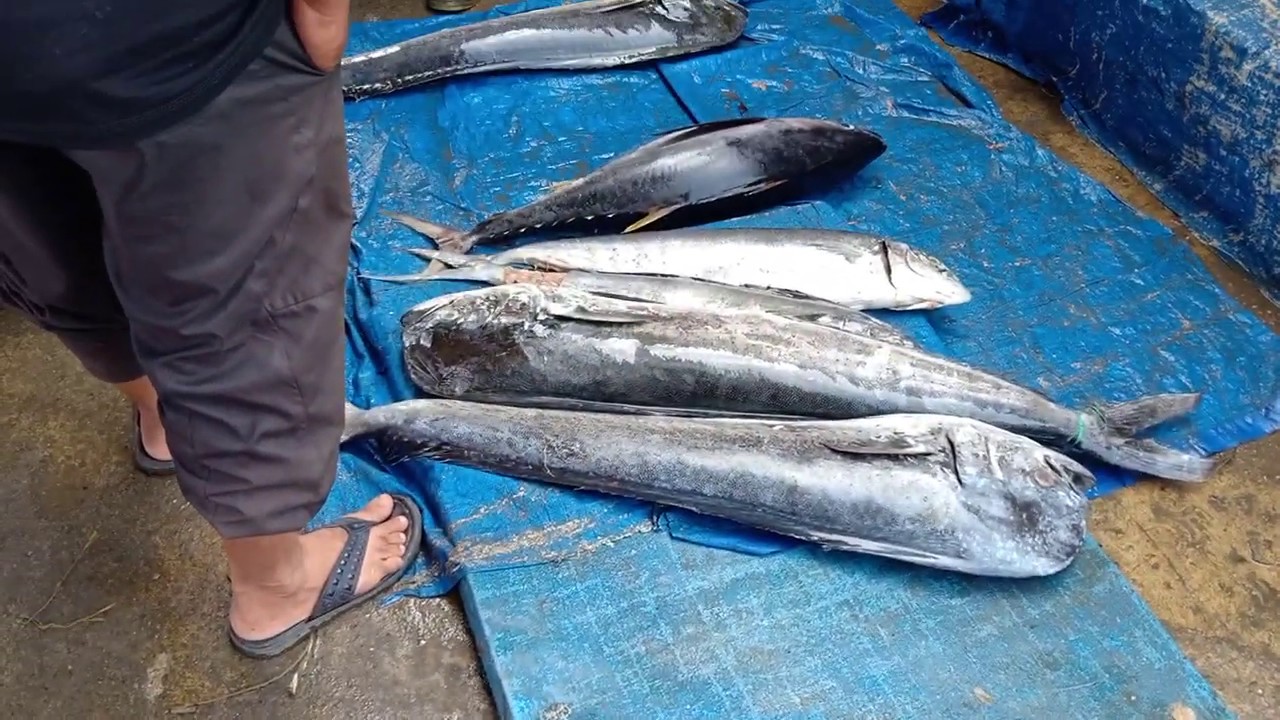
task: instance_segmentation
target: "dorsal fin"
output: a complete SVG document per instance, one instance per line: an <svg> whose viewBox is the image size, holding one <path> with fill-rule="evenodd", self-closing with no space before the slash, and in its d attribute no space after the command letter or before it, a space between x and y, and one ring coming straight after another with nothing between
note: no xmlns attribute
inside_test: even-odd
<svg viewBox="0 0 1280 720"><path fill-rule="evenodd" d="M764 117L744 117L704 122L676 128L666 131L649 144L655 146L667 145L676 142L708 134L725 129L753 124L763 121Z"/></svg>
<svg viewBox="0 0 1280 720"><path fill-rule="evenodd" d="M833 452L850 455L913 456L930 455L938 453L937 448L917 441L907 435L883 434L850 434L844 436L820 439L819 443Z"/></svg>
<svg viewBox="0 0 1280 720"><path fill-rule="evenodd" d="M639 5L645 4L651 0L611 0L613 1L606 0L595 7L583 8L578 8L587 12L601 14L615 11Z"/></svg>

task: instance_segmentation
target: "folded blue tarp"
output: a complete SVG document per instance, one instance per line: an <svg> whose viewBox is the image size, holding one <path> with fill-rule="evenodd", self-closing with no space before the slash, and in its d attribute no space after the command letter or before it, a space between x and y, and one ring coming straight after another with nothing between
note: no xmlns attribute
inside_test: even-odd
<svg viewBox="0 0 1280 720"><path fill-rule="evenodd" d="M1250 0L948 0L946 5L923 19L949 43L996 60L1062 92L1065 112L1085 131L1124 162L1201 237L1258 278L1272 298L1280 297L1280 134L1276 133L1280 106L1280 4Z"/></svg>
<svg viewBox="0 0 1280 720"><path fill-rule="evenodd" d="M764 0L750 3L749 37L719 52L619 70L474 76L347 105L352 181L358 215L348 301L348 398L363 407L416 396L402 365L398 318L411 304L468 286L456 282L401 286L365 282L356 273L404 273L422 265L396 249L428 242L379 214L392 209L464 228L489 213L519 205L673 126L745 115L808 115L869 127L887 138L888 151L854 179L800 205L773 208L722 224L849 228L898 236L944 259L974 291L971 304L929 313L880 313L928 346L1079 405L1166 391L1203 390L1204 401L1194 417L1160 432L1166 443L1218 452L1280 426L1280 339L1218 287L1193 253L1156 222L1137 213L1001 119L992 99L889 0ZM1076 717L1127 716L1126 696L1152 703L1172 692L1206 718L1226 712L1095 544L1086 549L1081 568L1046 585L989 584L847 554L823 553L777 536L640 502L553 487L426 461L385 467L362 445L343 453L340 478L320 520L347 510L379 490L400 489L417 496L428 508L428 551L410 593L439 595L463 579L468 615L500 705L517 717L533 717L571 696L580 717L600 717L625 704L671 703L673 718L711 707L726 717L829 717L890 704L915 717L928 716L935 683L962 666L1003 679L982 691L1004 698L1066 691L1064 706L1118 711ZM857 679L842 671L788 696L795 674L766 663L755 667L754 692L773 695L767 703L740 694L743 653L805 658L810 670L834 663L862 663ZM350 51L361 51L434 29L553 3L539 0L476 15L356 25ZM894 613L879 643L840 645L866 618L829 608L774 626L771 619L795 616L822 588L798 579L811 576L872 614ZM583 605L656 609L629 622L595 621L566 629L561 613L580 613ZM1130 627L1127 642L1143 650L1129 657L1088 624ZM1005 609L1033 586L1041 625ZM1104 493L1134 481L1130 474L1097 467ZM1024 717L1021 707L980 704L988 717ZM1075 634L1069 660L1032 660L1029 653L1053 656ZM701 683L664 681L689 670L695 657ZM672 538L722 550L683 551ZM685 602L678 624L661 609ZM617 671L623 678L590 680L587 675ZM564 581L581 586L570 593L550 591ZM1011 671L1018 665L1038 668L1028 676ZM619 651L651 655L618 660ZM661 665L657 656L686 659Z"/></svg>

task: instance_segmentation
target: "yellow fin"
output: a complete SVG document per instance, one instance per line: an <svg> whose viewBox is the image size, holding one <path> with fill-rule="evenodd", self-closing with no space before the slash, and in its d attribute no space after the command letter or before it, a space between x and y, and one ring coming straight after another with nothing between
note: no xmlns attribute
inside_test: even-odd
<svg viewBox="0 0 1280 720"><path fill-rule="evenodd" d="M621 232L625 233L629 233L646 226L666 216L681 207L681 204L653 210L643 217L630 225Z"/></svg>

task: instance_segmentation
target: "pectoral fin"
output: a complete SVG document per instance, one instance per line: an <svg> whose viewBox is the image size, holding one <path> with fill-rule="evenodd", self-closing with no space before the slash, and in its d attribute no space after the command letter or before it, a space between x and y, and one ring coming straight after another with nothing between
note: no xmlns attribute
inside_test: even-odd
<svg viewBox="0 0 1280 720"><path fill-rule="evenodd" d="M592 322L625 324L645 322L652 319L652 315L642 309L634 309L622 303L598 302L550 302L546 310L553 316L567 319Z"/></svg>
<svg viewBox="0 0 1280 720"><path fill-rule="evenodd" d="M629 233L646 226L668 215L676 210L684 206L682 205L668 206L670 207L659 208L651 211L645 216L630 225L621 232L625 233Z"/></svg>
<svg viewBox="0 0 1280 720"><path fill-rule="evenodd" d="M820 440L821 444L833 452L849 455L873 455L920 456L938 453L937 447L919 443L915 439L899 435L869 436L862 437L854 436Z"/></svg>
<svg viewBox="0 0 1280 720"><path fill-rule="evenodd" d="M787 179L783 179L764 181L745 187L744 195L748 196L764 192L777 187L787 182Z"/></svg>

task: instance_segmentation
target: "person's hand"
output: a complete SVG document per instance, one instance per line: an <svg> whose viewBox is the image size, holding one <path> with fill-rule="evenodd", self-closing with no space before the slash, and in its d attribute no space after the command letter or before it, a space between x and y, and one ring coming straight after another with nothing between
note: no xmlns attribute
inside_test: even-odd
<svg viewBox="0 0 1280 720"><path fill-rule="evenodd" d="M301 43L314 64L323 71L329 72L338 66L348 41L350 0L292 0L292 15Z"/></svg>

